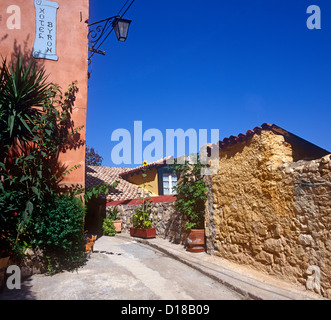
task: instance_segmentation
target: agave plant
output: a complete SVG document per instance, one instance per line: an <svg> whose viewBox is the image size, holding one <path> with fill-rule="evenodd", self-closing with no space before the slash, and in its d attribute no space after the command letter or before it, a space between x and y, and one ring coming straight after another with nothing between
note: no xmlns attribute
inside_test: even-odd
<svg viewBox="0 0 331 320"><path fill-rule="evenodd" d="M75 165L71 169L58 161L59 153L68 149L80 147L84 142L77 134L82 127L75 127L71 116L76 94L78 90L75 81L70 84L67 92L63 95L58 85L47 82L44 68L37 68L33 61L25 64L21 55L16 62L8 66L5 59L0 64L0 218L0 253L8 247L14 246L18 251L13 253L21 253L22 239L31 246L38 237L40 233L36 231L36 222L43 221L48 204L52 202L58 193L66 191L59 188L60 181L73 170L79 167ZM93 196L97 191L93 189ZM73 228L69 223L68 228ZM3 241L3 235L7 240ZM79 217L80 223L83 220Z"/></svg>
<svg viewBox="0 0 331 320"><path fill-rule="evenodd" d="M5 151L19 143L23 145L32 140L35 135L37 129L35 125L35 119L40 116L40 109L46 97L47 91L51 84L47 80L44 67L37 69L33 61L27 64L23 63L23 57L19 56L15 64L13 61L8 68L6 59L3 59L0 74L0 135L1 153L3 157Z"/></svg>

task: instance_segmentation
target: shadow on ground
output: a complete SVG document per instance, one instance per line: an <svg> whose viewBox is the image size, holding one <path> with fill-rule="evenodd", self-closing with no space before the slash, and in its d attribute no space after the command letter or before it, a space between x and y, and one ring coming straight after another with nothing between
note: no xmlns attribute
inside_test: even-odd
<svg viewBox="0 0 331 320"><path fill-rule="evenodd" d="M29 277L25 279L24 279L21 284L21 289L11 289L11 290L7 288L6 281L3 287L0 291L0 300L35 300L36 298L32 292L31 291L32 283L32 279L33 278Z"/></svg>

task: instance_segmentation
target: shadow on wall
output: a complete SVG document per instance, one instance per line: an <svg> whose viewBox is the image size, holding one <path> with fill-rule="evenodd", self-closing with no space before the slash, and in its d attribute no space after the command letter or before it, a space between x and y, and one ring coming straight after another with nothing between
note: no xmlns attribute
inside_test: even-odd
<svg viewBox="0 0 331 320"><path fill-rule="evenodd" d="M16 40L15 38L14 43L13 50L11 54L11 61L15 64L19 56L23 56L23 63L24 65L28 65L31 61L34 61L34 64L38 69L44 66L44 64L45 64L43 59L37 59L33 58L32 53L32 49L29 45L30 34L28 34L26 38L27 39L23 41L23 44L18 44L17 38Z"/></svg>
<svg viewBox="0 0 331 320"><path fill-rule="evenodd" d="M75 166L71 168L59 162L59 156L60 152L64 153L73 149L75 150L85 145L85 140L81 139L79 131L82 128L75 128L74 122L71 118L72 113L77 94L79 90L73 82L70 87L64 89L70 93L64 96L61 100L61 102L58 102L60 99L54 99L53 107L63 106L63 110L68 109L70 113L65 120L60 113L57 121L60 126L58 131L55 131L58 135L59 140L67 138L66 144L57 150L57 152L52 152L52 159L47 159L52 161L52 175L58 176L58 184L62 181L66 172L74 170ZM30 47L30 36L29 33L21 45L18 43L17 39L14 40L13 49L11 55L11 63L7 57L3 57L3 59L7 59L7 65L16 65L19 58L22 59L22 65L26 68L32 62L34 68L38 70L44 67L45 62L44 59L35 59L32 55L32 47ZM20 145L16 148L12 148L10 151L10 156L8 163L10 166L10 159L23 155L29 155L36 146L32 141L24 146ZM69 189L81 188L81 185L71 185L70 187L66 186L61 186L61 190L66 191ZM6 40L7 36L4 36L0 41L1 42ZM45 67L45 74L47 78L47 70ZM12 163L13 169L15 169L14 163ZM46 82L49 82L46 77ZM57 109L60 111L61 108Z"/></svg>

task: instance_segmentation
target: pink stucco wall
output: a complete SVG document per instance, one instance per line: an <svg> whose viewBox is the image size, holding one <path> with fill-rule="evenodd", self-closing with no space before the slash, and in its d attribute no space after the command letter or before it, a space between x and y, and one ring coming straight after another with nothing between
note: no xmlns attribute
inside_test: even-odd
<svg viewBox="0 0 331 320"><path fill-rule="evenodd" d="M44 65L49 76L49 80L59 84L63 91L67 90L68 86L72 81L77 80L79 91L77 95L73 112L73 120L76 127L81 126L86 127L87 87L87 77L88 39L87 41L88 28L87 23L89 15L89 0L57 0L59 7L57 10L57 35L56 52L59 59L55 61L43 59L37 59L39 63ZM36 31L36 14L33 0L0 0L0 55L9 59L20 49L26 56L32 56L32 51L34 43ZM60 154L60 161L69 168L75 165L80 165L79 169L73 171L70 175L66 176L65 183L70 184L79 184L84 186L85 174L85 145L76 150L70 150L64 154ZM85 127L80 133L80 138L85 141Z"/></svg>

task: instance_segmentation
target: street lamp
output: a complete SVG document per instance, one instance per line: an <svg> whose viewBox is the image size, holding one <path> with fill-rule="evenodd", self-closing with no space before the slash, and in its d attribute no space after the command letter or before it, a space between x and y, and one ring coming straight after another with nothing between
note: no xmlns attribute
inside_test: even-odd
<svg viewBox="0 0 331 320"><path fill-rule="evenodd" d="M118 40L123 42L126 40L130 24L133 21L131 20L120 18L115 18L113 22L113 27L114 29Z"/></svg>
<svg viewBox="0 0 331 320"><path fill-rule="evenodd" d="M92 56L96 53L104 55L107 52L99 50L99 48L107 38L114 29L115 31L118 41L124 42L127 38L129 27L132 20L124 19L118 15L109 18L92 23L88 25L90 30L88 34L89 46L89 50L91 53L88 59L90 66Z"/></svg>

